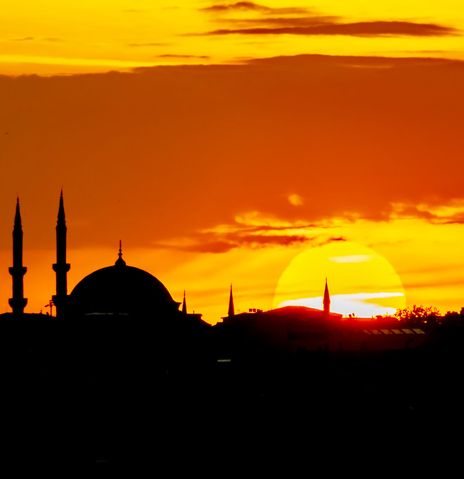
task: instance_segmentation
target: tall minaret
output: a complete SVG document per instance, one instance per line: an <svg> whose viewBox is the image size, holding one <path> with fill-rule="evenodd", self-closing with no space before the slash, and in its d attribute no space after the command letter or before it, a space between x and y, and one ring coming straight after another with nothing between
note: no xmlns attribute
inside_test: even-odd
<svg viewBox="0 0 464 479"><path fill-rule="evenodd" d="M327 277L326 279L324 295L323 304L324 310L324 314L328 317L330 314L330 303L331 303L329 291L328 286Z"/></svg>
<svg viewBox="0 0 464 479"><path fill-rule="evenodd" d="M12 298L9 299L9 303L15 316L20 316L24 313L24 309L27 303L27 299L24 296L23 276L26 274L27 268L23 266L23 235L19 199L18 197L16 205L13 234L13 266L9 268L9 272L12 277Z"/></svg>
<svg viewBox="0 0 464 479"><path fill-rule="evenodd" d="M230 286L230 287L229 307L228 308L228 316L231 317L235 315L234 303L233 294L232 283Z"/></svg>
<svg viewBox="0 0 464 479"><path fill-rule="evenodd" d="M185 289L184 291L183 301L182 308L182 313L186 315L187 313L186 295Z"/></svg>
<svg viewBox="0 0 464 479"><path fill-rule="evenodd" d="M64 313L64 309L66 305L67 297L67 273L71 267L66 261L66 243L67 231L64 206L63 193L61 190L56 230L56 263L52 265L56 275L56 295L53 296L53 301L56 307L56 314L58 318L62 318Z"/></svg>

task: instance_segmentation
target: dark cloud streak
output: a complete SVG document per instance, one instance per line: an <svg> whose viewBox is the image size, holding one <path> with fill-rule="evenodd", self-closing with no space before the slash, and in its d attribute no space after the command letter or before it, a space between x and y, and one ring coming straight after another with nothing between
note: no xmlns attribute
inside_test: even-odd
<svg viewBox="0 0 464 479"><path fill-rule="evenodd" d="M211 58L210 56L206 55L199 55L179 54L161 54L157 56L157 58L176 59L202 59L206 60Z"/></svg>
<svg viewBox="0 0 464 479"><path fill-rule="evenodd" d="M279 19L285 26L274 26L277 19L262 19L258 21L259 25L270 24L270 26L261 26L246 28L238 28L220 29L208 32L204 34L213 36L218 35L295 35L314 36L319 35L336 35L369 37L376 36L440 36L455 35L459 33L455 28L436 24L429 24L399 21L380 21L347 23L325 22L319 20L307 19ZM306 21L307 25L303 25Z"/></svg>
<svg viewBox="0 0 464 479"><path fill-rule="evenodd" d="M252 11L270 14L274 13L283 14L306 14L310 11L306 8L296 7L286 7L276 8L270 7L252 2L235 2L237 3L225 4L217 4L202 8L199 10L201 11L213 13L223 13L241 11Z"/></svg>

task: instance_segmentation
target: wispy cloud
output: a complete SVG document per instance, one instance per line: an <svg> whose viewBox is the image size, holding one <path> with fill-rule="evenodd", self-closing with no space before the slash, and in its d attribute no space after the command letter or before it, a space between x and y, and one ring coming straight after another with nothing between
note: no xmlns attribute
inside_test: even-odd
<svg viewBox="0 0 464 479"><path fill-rule="evenodd" d="M133 43L128 43L127 46L130 47L134 48L145 47L153 47L166 46L170 44L166 42L141 42L139 43L135 42Z"/></svg>
<svg viewBox="0 0 464 479"><path fill-rule="evenodd" d="M226 4L216 4L200 9L200 11L216 14L215 21L224 24L228 27L206 32L202 35L302 35L306 36L325 35L363 36L367 37L378 36L438 36L455 35L459 33L454 27L433 23L424 23L407 20L390 20L374 19L369 21L353 22L348 19L333 15L327 16L309 8L295 7L276 8L252 2L238 2ZM247 13L249 18L244 17L243 12ZM230 15L238 14L234 17Z"/></svg>
<svg viewBox="0 0 464 479"><path fill-rule="evenodd" d="M200 55L180 54L161 54L156 56L158 57L156 58L176 59L210 59L211 57L207 55Z"/></svg>
<svg viewBox="0 0 464 479"><path fill-rule="evenodd" d="M372 256L366 255L351 255L347 256L337 256L329 258L331 262L343 264L356 263L369 262L372 258Z"/></svg>
<svg viewBox="0 0 464 479"><path fill-rule="evenodd" d="M304 200L302 196L298 194L294 193L288 196L288 200L291 205L296 207L301 206L304 204Z"/></svg>
<svg viewBox="0 0 464 479"><path fill-rule="evenodd" d="M237 248L244 248L257 249L272 246L288 247L297 244L311 244L315 246L321 246L328 243L345 241L344 237L321 233L321 227L302 222L293 223L258 215L253 211L252 214L238 215L233 224L221 225L200 231L188 238L178 238L168 242L155 244L155 246L162 248L192 252L211 253L225 253Z"/></svg>
<svg viewBox="0 0 464 479"><path fill-rule="evenodd" d="M29 36L25 36L23 37L12 38L8 41L17 42L31 42L35 41L42 42L47 42L54 43L61 42L64 40L63 39L56 37L39 37Z"/></svg>
<svg viewBox="0 0 464 479"><path fill-rule="evenodd" d="M225 13L241 11L249 11L260 12L270 14L274 13L283 14L307 14L310 9L299 7L270 7L252 2L248 2L238 2L226 4L215 4L208 7L201 8L200 11L215 13Z"/></svg>
<svg viewBox="0 0 464 479"><path fill-rule="evenodd" d="M440 36L455 35L459 32L454 28L437 24L430 24L400 21L380 21L362 22L342 23L299 18L295 19L282 18L280 19L259 19L257 26L246 28L231 28L219 29L207 32L203 35L230 35L234 34L245 35L303 35L307 36L324 35L336 35L368 37L377 36ZM277 27L275 20L280 20L280 24Z"/></svg>
<svg viewBox="0 0 464 479"><path fill-rule="evenodd" d="M25 37L12 38L11 41L18 42L24 42L35 41L36 39L35 37L31 36L23 36Z"/></svg>
<svg viewBox="0 0 464 479"><path fill-rule="evenodd" d="M377 315L394 314L397 308L381 304L383 300L393 298L404 298L404 293L399 290L394 292L365 292L350 294L339 294L331 295L331 311L344 314L348 314L352 313L359 317L372 317ZM303 306L320 309L323 301L323 296L318 297L304 298L284 301L279 305L280 307L291 306Z"/></svg>
<svg viewBox="0 0 464 479"><path fill-rule="evenodd" d="M457 199L444 203L433 204L425 203L412 204L406 203L393 203L391 206L391 219L406 218L419 218L434 224L464 224L464 199Z"/></svg>

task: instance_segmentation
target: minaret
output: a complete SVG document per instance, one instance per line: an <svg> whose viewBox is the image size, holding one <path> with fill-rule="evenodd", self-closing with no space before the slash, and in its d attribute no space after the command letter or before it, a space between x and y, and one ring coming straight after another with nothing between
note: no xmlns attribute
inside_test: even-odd
<svg viewBox="0 0 464 479"><path fill-rule="evenodd" d="M228 308L228 317L231 317L235 315L234 304L233 294L232 283L230 286L230 287L229 307Z"/></svg>
<svg viewBox="0 0 464 479"><path fill-rule="evenodd" d="M324 295L323 303L324 311L325 316L328 317L330 314L330 303L331 303L329 291L328 286L327 277L326 279Z"/></svg>
<svg viewBox="0 0 464 479"><path fill-rule="evenodd" d="M52 298L56 308L56 315L59 319L63 317L67 299L67 273L71 267L66 261L66 245L67 231L64 206L63 193L61 190L59 205L56 230L56 263L52 265L56 275L56 294Z"/></svg>
<svg viewBox="0 0 464 479"><path fill-rule="evenodd" d="M27 268L23 266L23 235L19 199L18 197L16 205L13 234L13 266L9 268L9 272L12 277L12 297L9 301L9 305L11 306L14 316L20 316L24 313L24 309L27 303L27 299L24 296L23 276L26 274Z"/></svg>
<svg viewBox="0 0 464 479"><path fill-rule="evenodd" d="M183 301L182 308L182 313L186 315L187 313L186 295L185 289L184 291Z"/></svg>

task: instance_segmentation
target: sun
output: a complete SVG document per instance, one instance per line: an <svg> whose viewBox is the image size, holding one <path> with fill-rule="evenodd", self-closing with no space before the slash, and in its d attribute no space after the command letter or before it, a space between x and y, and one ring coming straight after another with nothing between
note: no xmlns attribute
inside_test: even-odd
<svg viewBox="0 0 464 479"><path fill-rule="evenodd" d="M352 314L358 317L371 317L379 315L392 314L399 308L404 308L406 303L405 292L401 279L387 259L369 247L354 242L340 241L320 246L308 248L293 258L279 278L273 298L273 308L291 305L299 305L322 309L322 305L325 282L327 277L331 298L331 311L340 313L346 316Z"/></svg>

